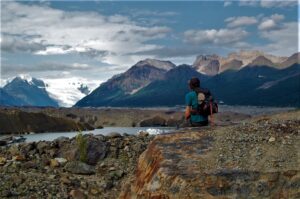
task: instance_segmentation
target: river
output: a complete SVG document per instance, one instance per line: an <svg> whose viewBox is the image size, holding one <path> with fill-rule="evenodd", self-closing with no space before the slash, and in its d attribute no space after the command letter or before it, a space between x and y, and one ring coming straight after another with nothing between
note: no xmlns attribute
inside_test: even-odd
<svg viewBox="0 0 300 199"><path fill-rule="evenodd" d="M150 134L159 134L168 132L172 130L175 130L175 128L165 127L152 127L154 128L148 127L106 127L102 129L97 129L88 131L84 131L81 133L85 134L89 134L90 133L96 135L100 134L105 135L107 135L112 132L116 132L121 134L125 133L130 134L136 134L140 131L146 131ZM26 142L40 141L44 140L47 141L51 141L56 139L57 138L62 136L71 138L72 137L76 136L78 132L50 132L46 133L39 133L23 135L26 139Z"/></svg>

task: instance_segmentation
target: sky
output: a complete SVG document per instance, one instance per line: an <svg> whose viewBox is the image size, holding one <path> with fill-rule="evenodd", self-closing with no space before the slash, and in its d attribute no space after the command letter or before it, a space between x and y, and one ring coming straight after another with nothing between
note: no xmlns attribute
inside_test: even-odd
<svg viewBox="0 0 300 199"><path fill-rule="evenodd" d="M124 72L138 61L148 58L153 58L163 60L169 60L176 64L192 64L197 55L214 53L225 56L229 53L241 50L260 50L272 54L282 56L289 56L298 51L299 6L297 1L260 1L255 1L1 1L1 82L21 74L29 75L37 78L46 79L50 82L74 79L96 86L117 74Z"/></svg>

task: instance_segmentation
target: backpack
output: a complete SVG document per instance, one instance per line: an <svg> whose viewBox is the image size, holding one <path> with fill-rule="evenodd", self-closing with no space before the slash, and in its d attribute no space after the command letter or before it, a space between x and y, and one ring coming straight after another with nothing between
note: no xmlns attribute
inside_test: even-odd
<svg viewBox="0 0 300 199"><path fill-rule="evenodd" d="M218 106L213 97L208 89L200 88L196 88L195 91L197 95L198 100L198 104L197 109L192 111L192 113L206 116L211 115L215 113L218 113Z"/></svg>

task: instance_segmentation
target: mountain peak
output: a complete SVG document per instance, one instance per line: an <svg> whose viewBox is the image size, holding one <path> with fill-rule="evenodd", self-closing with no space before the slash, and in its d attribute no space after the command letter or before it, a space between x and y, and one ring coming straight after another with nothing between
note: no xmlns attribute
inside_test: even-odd
<svg viewBox="0 0 300 199"><path fill-rule="evenodd" d="M262 55L261 55L257 57L248 65L251 66L268 66L273 67L274 65L274 63L269 59Z"/></svg>
<svg viewBox="0 0 300 199"><path fill-rule="evenodd" d="M140 61L135 64L135 66L141 66L150 65L159 69L167 70L167 71L175 67L175 64L171 63L173 62L168 61L164 61L153 59L147 58L147 59Z"/></svg>
<svg viewBox="0 0 300 199"><path fill-rule="evenodd" d="M220 61L219 63L220 58L218 55L212 54L214 55L201 55L197 56L196 60L194 61L193 66L198 72L209 75L216 75L219 71L220 65Z"/></svg>

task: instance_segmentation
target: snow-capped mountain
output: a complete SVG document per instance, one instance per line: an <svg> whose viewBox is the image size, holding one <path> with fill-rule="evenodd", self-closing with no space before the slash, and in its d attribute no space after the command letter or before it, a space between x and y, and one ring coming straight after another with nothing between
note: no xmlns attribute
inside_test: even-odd
<svg viewBox="0 0 300 199"><path fill-rule="evenodd" d="M2 90L1 101L1 105L24 106L50 106L57 107L58 105L57 101L54 99L50 97L45 88L46 87L45 83L41 80L27 76L18 76L13 79L6 84L1 90ZM9 99L14 99L13 102Z"/></svg>
<svg viewBox="0 0 300 199"><path fill-rule="evenodd" d="M71 77L73 78L57 79L43 79L43 80L47 85L46 89L50 96L58 101L59 105L59 106L66 107L70 107L72 106L78 101L90 93L90 91L96 88L100 85L101 81L91 81L83 78Z"/></svg>
<svg viewBox="0 0 300 199"><path fill-rule="evenodd" d="M87 79L74 77L70 78L62 79L37 79L32 77L28 75L18 75L17 77L4 80L1 80L1 84L4 88L1 88L1 105L28 106L52 106L69 107L73 106L76 102L87 95L92 90L100 85L101 81L88 81ZM7 103L9 102L16 102L14 103ZM13 101L10 99L15 99Z"/></svg>

